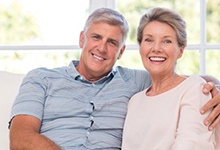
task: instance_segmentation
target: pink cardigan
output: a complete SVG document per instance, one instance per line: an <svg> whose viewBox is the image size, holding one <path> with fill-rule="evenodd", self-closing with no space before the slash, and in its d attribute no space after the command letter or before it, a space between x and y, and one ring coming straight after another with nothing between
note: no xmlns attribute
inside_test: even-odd
<svg viewBox="0 0 220 150"><path fill-rule="evenodd" d="M206 103L211 97L211 95L206 95L202 94L202 86L205 81L197 75L189 77L179 85L171 90L156 96L146 96L145 90L133 96L129 102L128 111L124 127L122 147L123 150L192 150L212 150L217 149L216 141L218 144L218 150L219 148L219 136L215 139L214 135L215 131L212 132L208 131L207 127L203 124L203 122L208 113L202 116L199 111L202 105Z"/></svg>

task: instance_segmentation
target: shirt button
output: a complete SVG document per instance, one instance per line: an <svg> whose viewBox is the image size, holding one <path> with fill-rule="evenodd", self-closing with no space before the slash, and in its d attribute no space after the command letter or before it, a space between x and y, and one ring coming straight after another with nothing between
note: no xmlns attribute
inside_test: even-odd
<svg viewBox="0 0 220 150"><path fill-rule="evenodd" d="M90 119L91 120L95 119L94 118L91 114Z"/></svg>
<svg viewBox="0 0 220 150"><path fill-rule="evenodd" d="M84 77L80 76L80 80L83 80L83 78Z"/></svg>
<svg viewBox="0 0 220 150"><path fill-rule="evenodd" d="M90 101L90 103L92 106L92 110L96 109L95 108L94 102L92 101Z"/></svg>
<svg viewBox="0 0 220 150"><path fill-rule="evenodd" d="M87 131L87 135L91 134L89 133L91 132Z"/></svg>

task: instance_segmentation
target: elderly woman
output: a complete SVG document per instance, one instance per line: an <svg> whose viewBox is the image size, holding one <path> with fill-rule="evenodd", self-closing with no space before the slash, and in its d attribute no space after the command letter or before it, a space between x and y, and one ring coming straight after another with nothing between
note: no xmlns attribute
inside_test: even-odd
<svg viewBox="0 0 220 150"><path fill-rule="evenodd" d="M196 75L186 77L178 75L175 71L175 66L179 58L181 58L187 43L187 39L186 26L185 22L179 14L171 10L164 8L155 7L150 9L146 14L142 16L138 29L137 37L140 48L140 53L144 67L148 70L152 80L152 85L145 90L134 95L129 102L128 111L124 127L123 140L122 149L127 150L172 150L170 149L179 150L210 150L215 149L215 143L214 130L209 132L203 122L203 121L207 115L200 115L200 107L206 103L210 99L210 95L204 95L202 92L202 87L205 82L202 78Z"/></svg>

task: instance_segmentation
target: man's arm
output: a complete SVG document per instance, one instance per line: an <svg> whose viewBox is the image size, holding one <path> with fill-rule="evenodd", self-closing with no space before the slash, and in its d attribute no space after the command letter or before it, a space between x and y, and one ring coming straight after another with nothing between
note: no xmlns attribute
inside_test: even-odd
<svg viewBox="0 0 220 150"><path fill-rule="evenodd" d="M52 141L46 137L42 135L39 134L40 129L41 125L41 121L38 119L34 117L26 115L18 115L13 118L10 127L10 148L11 150L24 149L46 150L60 150L60 148Z"/></svg>
<svg viewBox="0 0 220 150"><path fill-rule="evenodd" d="M203 92L204 94L208 94L206 93L211 92L212 96L212 99L207 102L201 109L201 114L203 114L207 112L207 111L211 109L212 110L210 114L208 116L204 121L204 124L210 127L207 129L211 130L215 128L216 126L220 124L220 88L219 90L220 81L215 78L211 76L205 75L207 76L200 76L205 79L208 83L204 85ZM216 86L217 85L219 86Z"/></svg>

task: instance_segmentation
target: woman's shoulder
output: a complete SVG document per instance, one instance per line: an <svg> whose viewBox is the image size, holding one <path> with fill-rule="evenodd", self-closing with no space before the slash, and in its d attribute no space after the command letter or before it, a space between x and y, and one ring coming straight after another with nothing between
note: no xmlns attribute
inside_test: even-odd
<svg viewBox="0 0 220 150"><path fill-rule="evenodd" d="M192 75L188 77L186 81L188 82L197 83L205 83L206 81L199 75Z"/></svg>

